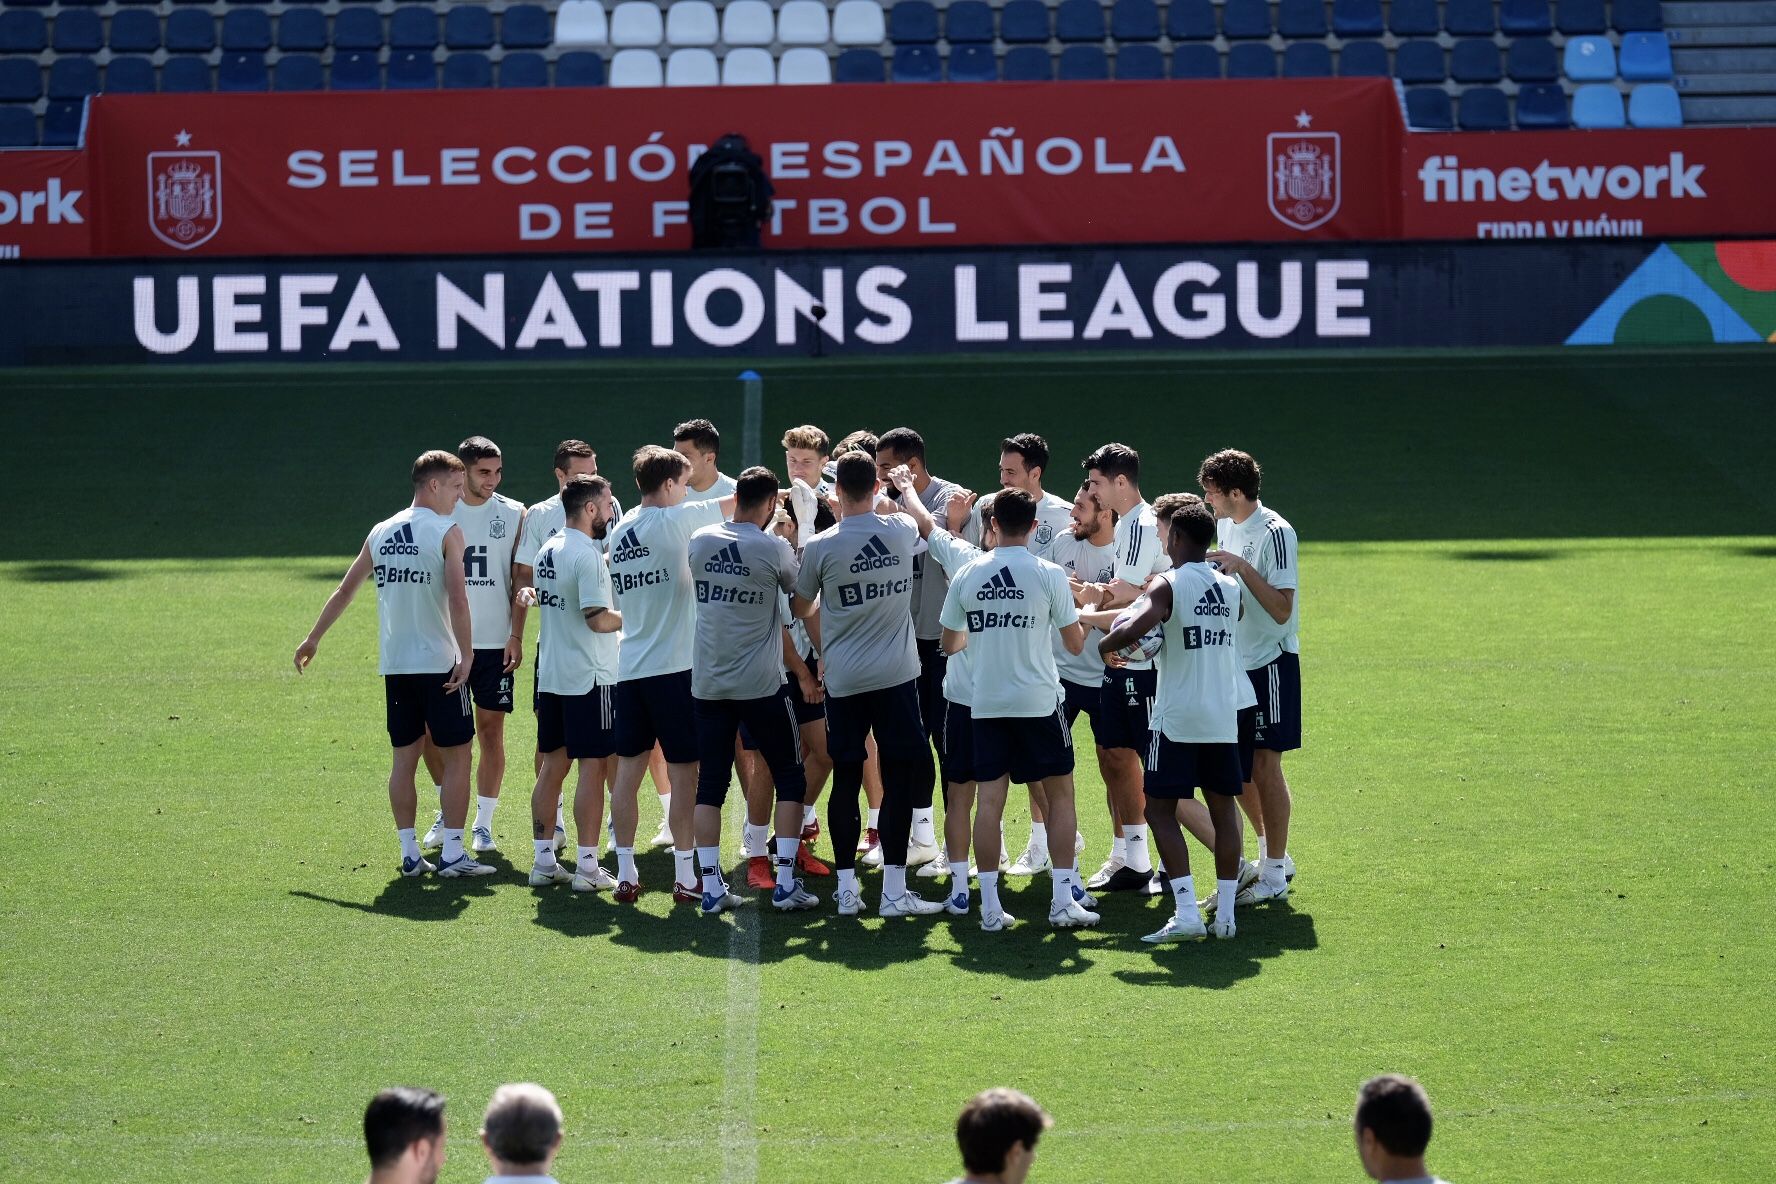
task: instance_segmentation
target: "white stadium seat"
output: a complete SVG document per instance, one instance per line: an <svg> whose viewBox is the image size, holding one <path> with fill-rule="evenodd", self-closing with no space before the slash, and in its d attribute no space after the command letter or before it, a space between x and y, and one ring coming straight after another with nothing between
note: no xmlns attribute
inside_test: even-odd
<svg viewBox="0 0 1776 1184"><path fill-rule="evenodd" d="M778 12L778 40L782 45L823 46L831 39L829 14L825 5L818 0L787 0Z"/></svg>
<svg viewBox="0 0 1776 1184"><path fill-rule="evenodd" d="M611 44L621 47L651 47L659 45L663 37L663 23L660 8L647 0L626 0L617 6L611 16L610 29Z"/></svg>
<svg viewBox="0 0 1776 1184"><path fill-rule="evenodd" d="M702 48L687 48L673 51L667 61L665 71L665 84L669 87L702 86L715 86L720 84L720 70L714 54L710 50Z"/></svg>
<svg viewBox="0 0 1776 1184"><path fill-rule="evenodd" d="M608 31L606 14L601 0L564 0L556 14L555 45L565 47L600 46L608 43Z"/></svg>
<svg viewBox="0 0 1776 1184"><path fill-rule="evenodd" d="M875 0L841 0L834 10L832 17L832 40L840 46L880 46L886 39L885 19L881 5Z"/></svg>
<svg viewBox="0 0 1776 1184"><path fill-rule="evenodd" d="M714 5L707 0L678 0L668 9L666 21L666 41L674 47L707 47L717 43L719 32L719 19Z"/></svg>
<svg viewBox="0 0 1776 1184"><path fill-rule="evenodd" d="M758 48L737 48L729 51L722 63L721 84L731 86L746 86L773 85L776 81L775 63L769 51Z"/></svg>
<svg viewBox="0 0 1776 1184"><path fill-rule="evenodd" d="M815 85L831 83L831 62L824 50L804 47L785 50L779 62L779 83L785 85Z"/></svg>
<svg viewBox="0 0 1776 1184"><path fill-rule="evenodd" d="M775 37L774 19L770 5L763 0L730 0L722 14L722 42L729 46L765 46L771 44Z"/></svg>
<svg viewBox="0 0 1776 1184"><path fill-rule="evenodd" d="M610 65L609 85L613 87L658 87L662 85L662 63L657 53L644 49L625 49L615 53Z"/></svg>

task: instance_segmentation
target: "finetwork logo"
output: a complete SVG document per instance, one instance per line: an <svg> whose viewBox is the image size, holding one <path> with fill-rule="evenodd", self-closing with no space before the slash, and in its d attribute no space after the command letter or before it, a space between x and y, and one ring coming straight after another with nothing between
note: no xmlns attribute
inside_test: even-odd
<svg viewBox="0 0 1776 1184"><path fill-rule="evenodd" d="M648 547L641 543L634 527L630 527L620 538L617 545L612 551L611 560L613 564L631 562L647 558L651 553Z"/></svg>
<svg viewBox="0 0 1776 1184"><path fill-rule="evenodd" d="M731 542L705 563L704 570L712 574L721 574L739 576L750 576L750 568L742 562L737 542Z"/></svg>
<svg viewBox="0 0 1776 1184"><path fill-rule="evenodd" d="M858 553L849 570L854 573L858 573L900 565L900 557L890 552L879 536L872 535Z"/></svg>
<svg viewBox="0 0 1776 1184"><path fill-rule="evenodd" d="M1021 600L1025 598L1025 591L1016 586L1009 567L1002 567L985 586L976 591L976 598L983 601L996 600Z"/></svg>
<svg viewBox="0 0 1776 1184"><path fill-rule="evenodd" d="M1595 200L1606 196L1613 200L1707 198L1700 180L1707 166L1688 163L1683 152L1671 152L1664 164L1557 165L1546 159L1530 167L1463 167L1455 154L1429 156L1417 172L1425 203L1523 202L1528 201Z"/></svg>
<svg viewBox="0 0 1776 1184"><path fill-rule="evenodd" d="M1195 607L1195 616L1212 616L1229 617L1233 614L1218 581L1206 590Z"/></svg>
<svg viewBox="0 0 1776 1184"><path fill-rule="evenodd" d="M410 524L404 524L386 538L378 550L378 554L386 556L395 555L417 556L420 552L415 542Z"/></svg>

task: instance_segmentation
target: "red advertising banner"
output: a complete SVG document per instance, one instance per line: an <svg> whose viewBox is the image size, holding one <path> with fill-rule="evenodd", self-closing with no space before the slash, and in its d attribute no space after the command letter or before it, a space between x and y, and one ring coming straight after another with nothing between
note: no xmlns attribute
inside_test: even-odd
<svg viewBox="0 0 1776 1184"><path fill-rule="evenodd" d="M83 257L91 254L94 209L87 154L70 150L0 150L0 260L18 259Z"/></svg>
<svg viewBox="0 0 1776 1184"><path fill-rule="evenodd" d="M1776 181L1776 127L1719 129L1424 134L1407 135L1399 180L1403 196L1401 238L1670 238L1767 235L1776 231L1776 203L1770 196Z"/></svg>
<svg viewBox="0 0 1776 1184"><path fill-rule="evenodd" d="M1402 131L1393 87L1381 79L965 86L506 91L346 94L103 96L93 102L89 143L99 160L106 201L97 240L100 253L116 256L571 252L631 252L689 248L687 168L698 153L727 131L746 134L776 186L776 213L764 236L765 247L816 248L1388 238L1397 223L1395 168Z"/></svg>

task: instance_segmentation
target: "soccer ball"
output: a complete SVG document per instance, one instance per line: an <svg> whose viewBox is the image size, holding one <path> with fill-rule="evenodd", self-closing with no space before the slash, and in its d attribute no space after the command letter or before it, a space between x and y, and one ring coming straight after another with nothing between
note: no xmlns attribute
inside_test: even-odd
<svg viewBox="0 0 1776 1184"><path fill-rule="evenodd" d="M1116 652L1126 661L1150 661L1159 653L1163 643L1163 624L1157 624L1143 636ZM1149 606L1146 597L1141 596L1114 619L1112 629L1119 629L1140 615Z"/></svg>

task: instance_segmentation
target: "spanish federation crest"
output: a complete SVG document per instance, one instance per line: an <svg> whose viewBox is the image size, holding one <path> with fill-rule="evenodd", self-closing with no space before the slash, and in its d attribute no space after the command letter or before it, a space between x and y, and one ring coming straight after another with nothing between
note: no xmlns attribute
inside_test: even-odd
<svg viewBox="0 0 1776 1184"><path fill-rule="evenodd" d="M1322 225L1335 215L1340 206L1340 135L1335 132L1270 133L1267 140L1270 169L1269 206L1274 216L1293 229L1305 231Z"/></svg>
<svg viewBox="0 0 1776 1184"><path fill-rule="evenodd" d="M506 524L504 519L499 517L493 517L489 524L489 533L492 538L497 539L503 538L506 533Z"/></svg>
<svg viewBox="0 0 1776 1184"><path fill-rule="evenodd" d="M204 244L217 233L222 222L220 153L214 151L151 152L147 157L150 225L155 237L177 249L189 250Z"/></svg>

